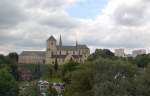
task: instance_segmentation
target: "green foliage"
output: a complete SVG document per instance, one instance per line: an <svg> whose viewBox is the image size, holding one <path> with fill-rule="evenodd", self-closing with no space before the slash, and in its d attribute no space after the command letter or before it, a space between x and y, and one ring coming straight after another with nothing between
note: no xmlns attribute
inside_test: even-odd
<svg viewBox="0 0 150 96"><path fill-rule="evenodd" d="M65 96L150 96L150 75L149 77L150 71L150 66L148 65L150 61L149 56L150 55L144 55L138 56L135 58L119 58L114 56L109 52L105 50L96 50L96 52L91 55L88 59L83 65L79 65L76 70L72 71L67 71L67 74L68 75L63 75L65 76L69 75L70 81L71 82L67 84L65 92ZM139 67L142 67L135 64L144 64L144 69ZM67 70L70 70L68 69L70 68L66 67Z"/></svg>
<svg viewBox="0 0 150 96"><path fill-rule="evenodd" d="M142 71L141 75L136 78L137 83L135 84L137 85L135 85L137 89L136 94L136 96L150 96L150 74L149 76L150 72L150 66L148 65L146 69Z"/></svg>
<svg viewBox="0 0 150 96"><path fill-rule="evenodd" d="M40 77L43 78L48 78L49 76L49 65L43 64L21 64L17 66L20 68L24 68L30 70L32 74L33 78L33 80L39 79Z"/></svg>
<svg viewBox="0 0 150 96"><path fill-rule="evenodd" d="M14 52L15 53L9 53L8 58L12 61L16 63L18 62L18 54Z"/></svg>
<svg viewBox="0 0 150 96"><path fill-rule="evenodd" d="M13 77L8 71L5 67L4 69L0 69L0 96L18 96L18 87L17 83Z"/></svg>
<svg viewBox="0 0 150 96"><path fill-rule="evenodd" d="M17 81L19 78L18 72L18 68L16 59L18 55L15 53L11 53L7 56L5 56L1 55L0 58L0 70L2 68L9 67L10 71L9 69L10 72Z"/></svg>
<svg viewBox="0 0 150 96"><path fill-rule="evenodd" d="M72 72L78 69L79 69L79 63L71 61L67 63L62 66L61 71L61 77L64 82L69 83L70 83L70 78L72 74L70 73Z"/></svg>
<svg viewBox="0 0 150 96"><path fill-rule="evenodd" d="M38 96L38 92L35 84L32 84L32 81L31 83L27 82L23 83L25 84L20 85L20 91L18 96Z"/></svg>
<svg viewBox="0 0 150 96"><path fill-rule="evenodd" d="M55 88L49 87L47 96L58 96L58 94Z"/></svg>
<svg viewBox="0 0 150 96"><path fill-rule="evenodd" d="M55 72L59 71L58 70L58 63L57 58L56 58L54 66Z"/></svg>
<svg viewBox="0 0 150 96"><path fill-rule="evenodd" d="M95 53L91 54L88 59L90 61L92 61L100 57L105 58L109 58L113 59L114 58L115 60L116 56L115 58L114 53L113 54L110 50L106 49L96 49Z"/></svg>
<svg viewBox="0 0 150 96"><path fill-rule="evenodd" d="M135 85L133 86L135 78L135 76L138 74L136 66L134 66L125 62L117 60L102 59L99 59L95 61L96 68L95 66L96 71L95 78L95 96L110 96L111 93L111 96L134 96L132 93L136 91L134 90L136 87Z"/></svg>
<svg viewBox="0 0 150 96"><path fill-rule="evenodd" d="M146 54L148 55L144 54L142 55L138 55L135 59L135 63L136 63L138 67L142 67L143 68L147 66L149 63L150 65L150 54Z"/></svg>
<svg viewBox="0 0 150 96"><path fill-rule="evenodd" d="M83 67L82 65L82 68L80 70L72 72L71 80L71 84L67 85L66 88L64 95L65 96L93 96L94 92L93 88L94 80L92 67L90 64L87 69L87 67Z"/></svg>

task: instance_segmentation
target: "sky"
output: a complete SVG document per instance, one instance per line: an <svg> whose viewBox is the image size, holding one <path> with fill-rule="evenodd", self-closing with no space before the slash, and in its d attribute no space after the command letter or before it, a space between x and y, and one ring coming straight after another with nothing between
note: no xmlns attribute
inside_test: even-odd
<svg viewBox="0 0 150 96"><path fill-rule="evenodd" d="M60 34L62 34L63 44L68 45L75 45L75 42L77 39L78 43L85 44L93 51L97 48L107 48L111 49L120 48L125 48L128 50L144 48L149 50L150 48L150 0L91 0L0 0L0 54L7 54L10 52L17 52L19 53L25 50L45 50L46 46L46 41L51 35L55 36L58 41Z"/></svg>

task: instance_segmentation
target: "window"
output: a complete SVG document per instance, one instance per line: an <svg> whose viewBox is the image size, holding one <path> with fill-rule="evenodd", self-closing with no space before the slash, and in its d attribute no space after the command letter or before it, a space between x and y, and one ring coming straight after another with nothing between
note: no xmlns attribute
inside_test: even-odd
<svg viewBox="0 0 150 96"><path fill-rule="evenodd" d="M73 55L75 55L75 51L73 51Z"/></svg>
<svg viewBox="0 0 150 96"><path fill-rule="evenodd" d="M69 53L67 49L66 54L67 56Z"/></svg>
<svg viewBox="0 0 150 96"><path fill-rule="evenodd" d="M61 54L61 49L60 51L60 56Z"/></svg>
<svg viewBox="0 0 150 96"><path fill-rule="evenodd" d="M51 42L51 45L53 45L53 42Z"/></svg>

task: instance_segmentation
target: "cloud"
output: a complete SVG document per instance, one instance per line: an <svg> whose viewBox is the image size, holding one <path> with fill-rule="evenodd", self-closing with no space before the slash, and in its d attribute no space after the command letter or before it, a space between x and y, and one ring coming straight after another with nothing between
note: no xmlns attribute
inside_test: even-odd
<svg viewBox="0 0 150 96"><path fill-rule="evenodd" d="M60 34L62 34L63 42L65 44L75 44L75 40L77 39L79 43L86 44L93 50L96 48L116 48L120 47L129 48L149 48L150 44L149 45L150 39L149 40L150 33L150 17L149 19L150 13L149 0L130 0L130 2L127 0L108 0L108 2L99 14L93 19L79 18L70 16L68 12L67 14L66 8L70 8L72 4L83 3L87 1L85 0L82 1L78 0L21 0L23 1L17 0L1 0L0 3L0 53L6 53L14 51L20 52L24 50L43 50L46 46L46 40L50 35L54 35L58 39Z"/></svg>
<svg viewBox="0 0 150 96"><path fill-rule="evenodd" d="M75 27L80 23L79 20L76 19L67 15L68 14L63 14L62 12L62 15L59 11L59 13L51 13L47 16L43 16L39 21L39 23L41 23L43 25L52 26L58 28L64 28L69 29Z"/></svg>
<svg viewBox="0 0 150 96"><path fill-rule="evenodd" d="M18 5L18 0L12 0L14 1L8 0L1 0L0 3L0 28L8 28L16 25L20 22L24 20L26 16L22 9L20 5Z"/></svg>
<svg viewBox="0 0 150 96"><path fill-rule="evenodd" d="M144 22L145 11L147 7L146 8L146 3L141 1L142 2L135 2L134 4L130 5L126 4L122 4L118 5L113 14L114 17L113 17L116 23L120 24L118 25L133 26L137 26L145 23Z"/></svg>
<svg viewBox="0 0 150 96"><path fill-rule="evenodd" d="M116 48L120 47L129 48L149 48L150 44L149 45L150 39L149 40L150 33L149 28L150 24L150 22L149 24L150 19L148 19L150 15L149 14L150 11L149 10L150 8L146 1L142 0L133 0L130 2L129 2L126 0L109 0L108 3L103 10L103 12L93 20L89 20L89 21L84 23L82 27L79 27L82 29L79 29L82 35L81 34L80 41L83 42L84 42L92 46L97 46L104 48L104 47L109 48Z"/></svg>

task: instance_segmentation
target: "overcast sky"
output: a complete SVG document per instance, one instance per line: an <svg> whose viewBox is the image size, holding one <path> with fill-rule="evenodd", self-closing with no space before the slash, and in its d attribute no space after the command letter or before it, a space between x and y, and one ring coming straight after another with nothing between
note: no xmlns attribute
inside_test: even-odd
<svg viewBox="0 0 150 96"><path fill-rule="evenodd" d="M123 48L132 49L141 48L145 48L150 49L150 0L0 0L0 53L5 54L12 52L20 52L24 50L44 50L46 47L46 41L50 35L54 35L58 39L60 34L62 35L63 43L68 45L69 44L75 44L76 38L80 44L86 44L90 47L92 51L96 48L111 48L109 49L118 48Z"/></svg>

